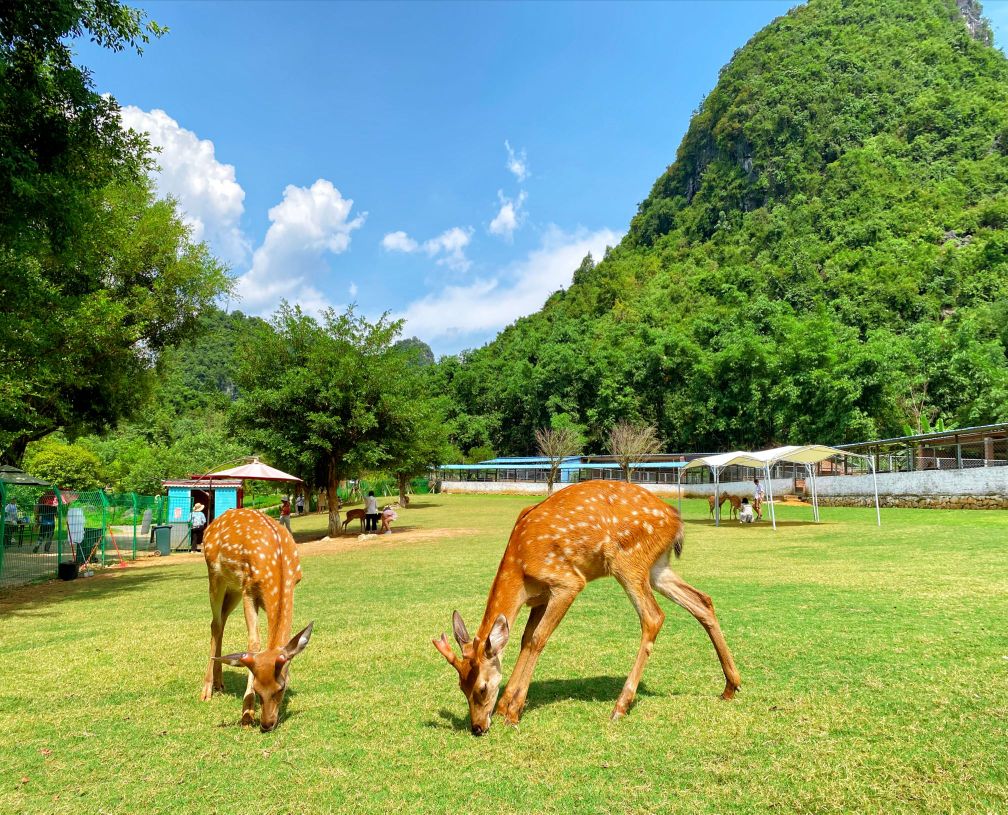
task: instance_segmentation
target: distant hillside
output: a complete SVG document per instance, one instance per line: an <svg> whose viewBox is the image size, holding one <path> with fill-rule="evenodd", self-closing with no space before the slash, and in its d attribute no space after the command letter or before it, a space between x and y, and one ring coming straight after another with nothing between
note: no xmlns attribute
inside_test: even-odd
<svg viewBox="0 0 1008 815"><path fill-rule="evenodd" d="M440 363L443 386L455 399L458 446L490 443L499 453L529 451L534 429L559 414L583 426L596 449L611 423L624 417L655 422L668 449L717 449L778 442L845 441L921 428L938 419L961 424L1008 419L1008 59L993 46L978 3L969 0L813 0L768 25L734 55L689 125L675 158L642 203L621 245L579 267L569 290L555 294L540 312L520 320L486 347Z"/></svg>

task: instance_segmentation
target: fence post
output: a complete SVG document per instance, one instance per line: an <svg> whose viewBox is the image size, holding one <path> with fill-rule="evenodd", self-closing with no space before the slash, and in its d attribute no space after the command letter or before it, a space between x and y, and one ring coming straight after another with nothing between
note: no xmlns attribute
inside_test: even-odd
<svg viewBox="0 0 1008 815"><path fill-rule="evenodd" d="M132 554L132 560L135 561L137 554L137 532L138 510L138 495L134 492L130 492L133 508L133 519Z"/></svg>
<svg viewBox="0 0 1008 815"><path fill-rule="evenodd" d="M102 567L106 567L106 546L108 535L108 502L103 489L99 490L98 493L101 504L102 530L101 547L101 563Z"/></svg>

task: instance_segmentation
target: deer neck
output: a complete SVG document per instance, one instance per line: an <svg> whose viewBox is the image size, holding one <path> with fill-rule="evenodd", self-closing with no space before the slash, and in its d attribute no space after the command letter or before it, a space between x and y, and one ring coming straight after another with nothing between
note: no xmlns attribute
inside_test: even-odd
<svg viewBox="0 0 1008 815"><path fill-rule="evenodd" d="M488 637L491 629L498 616L503 614L507 620L509 629L513 628L515 620L522 606L528 598L524 583L524 572L516 565L516 561L506 552L491 587L484 615L477 635L483 642Z"/></svg>
<svg viewBox="0 0 1008 815"><path fill-rule="evenodd" d="M263 605L268 621L268 638L267 649L278 648L287 643L291 635L293 611L293 596L295 584L294 576L286 566L281 557L279 575L275 594L270 593L263 601Z"/></svg>

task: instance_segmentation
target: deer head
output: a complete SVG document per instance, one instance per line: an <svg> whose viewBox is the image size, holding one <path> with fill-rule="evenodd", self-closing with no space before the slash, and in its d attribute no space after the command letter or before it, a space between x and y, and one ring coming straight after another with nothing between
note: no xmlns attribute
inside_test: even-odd
<svg viewBox="0 0 1008 815"><path fill-rule="evenodd" d="M463 654L461 659L456 656L444 633L432 643L459 674L459 685L468 702L472 734L479 736L489 729L493 712L496 704L502 677L500 655L509 638L509 628L507 620L503 614L498 616L485 640L470 638L460 614L456 610L453 614L453 633Z"/></svg>
<svg viewBox="0 0 1008 815"><path fill-rule="evenodd" d="M312 633L313 621L283 646L263 651L253 654L248 652L231 654L219 658L222 662L235 667L246 667L253 675L253 688L262 705L260 723L262 732L268 732L276 726L286 688L290 661L307 647Z"/></svg>

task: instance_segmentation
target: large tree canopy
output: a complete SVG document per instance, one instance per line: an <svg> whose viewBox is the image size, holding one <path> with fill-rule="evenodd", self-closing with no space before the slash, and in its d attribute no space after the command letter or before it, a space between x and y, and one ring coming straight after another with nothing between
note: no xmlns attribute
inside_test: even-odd
<svg viewBox="0 0 1008 815"><path fill-rule="evenodd" d="M319 321L284 303L269 325L256 326L239 345L237 383L241 396L233 405L233 423L247 433L257 449L271 452L285 466L311 483L327 487L330 511L329 535L339 534L336 489L340 479L378 469L408 473L438 461L440 424L431 414L435 404L426 399L425 369L417 364L415 350L394 345L402 323L382 317L374 324L354 313L352 308L341 314L328 309Z"/></svg>
<svg viewBox="0 0 1008 815"><path fill-rule="evenodd" d="M6 315L0 322L0 458L18 463L28 443L62 427L71 432L105 428L141 404L162 350L195 327L195 318L230 285L224 269L202 245L193 244L172 202L156 201L148 177L148 150L144 139L122 130L115 101L96 93L86 69L73 65L68 38L88 36L109 49L137 48L159 29L136 11L111 0L50 0L0 5L0 298Z"/></svg>

